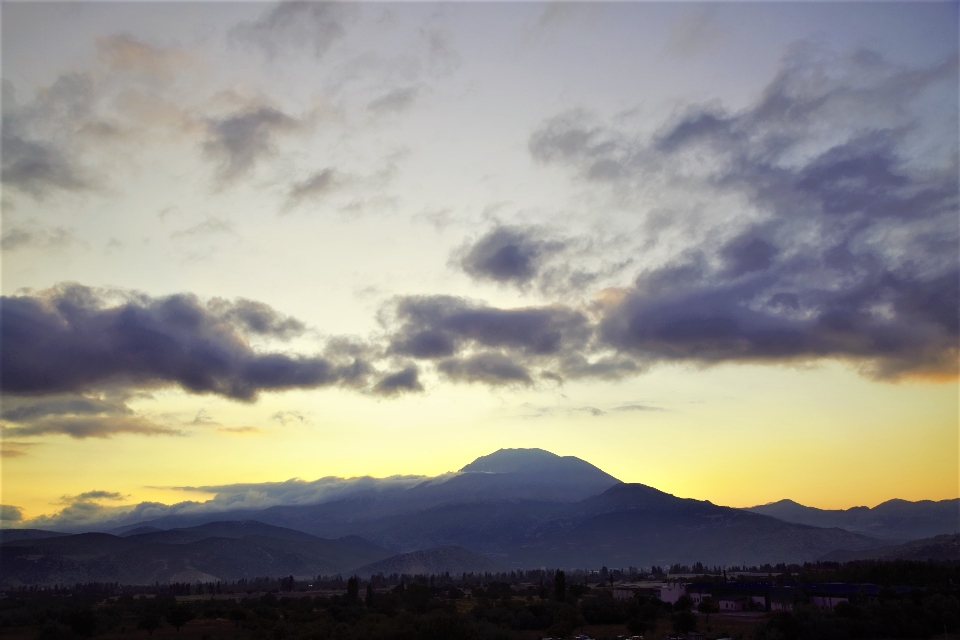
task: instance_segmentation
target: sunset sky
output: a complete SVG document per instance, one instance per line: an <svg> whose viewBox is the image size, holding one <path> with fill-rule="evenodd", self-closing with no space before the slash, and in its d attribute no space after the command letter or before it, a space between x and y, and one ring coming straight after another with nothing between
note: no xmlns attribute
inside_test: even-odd
<svg viewBox="0 0 960 640"><path fill-rule="evenodd" d="M868 3L180 3L2 3L2 525L91 525L141 504L217 500L194 508L270 505L285 500L264 483L328 477L438 476L502 447L536 447L585 459L620 479L724 505L747 506L788 498L822 509L960 496L958 425L958 5L954 2Z"/></svg>

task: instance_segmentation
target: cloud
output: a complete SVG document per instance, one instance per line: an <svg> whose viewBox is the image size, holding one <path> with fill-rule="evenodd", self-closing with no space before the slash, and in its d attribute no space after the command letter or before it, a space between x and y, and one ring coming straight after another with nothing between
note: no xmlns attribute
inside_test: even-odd
<svg viewBox="0 0 960 640"><path fill-rule="evenodd" d="M306 417L301 413L297 411L278 411L271 416L271 419L278 421L283 425L285 425L291 422L296 421L302 423L307 422Z"/></svg>
<svg viewBox="0 0 960 640"><path fill-rule="evenodd" d="M65 495L61 497L60 502L63 504L71 504L80 501L95 501L100 500L121 501L129 497L118 492L113 492L102 490L94 490L71 496Z"/></svg>
<svg viewBox="0 0 960 640"><path fill-rule="evenodd" d="M52 250L63 248L75 243L77 239L73 230L60 226L51 228L33 228L27 229L20 227L13 227L4 232L0 241L0 249L6 252L10 252L27 247L37 247Z"/></svg>
<svg viewBox="0 0 960 640"><path fill-rule="evenodd" d="M242 400L253 400L260 391L320 387L334 384L362 382L370 365L357 359L341 359L338 363L325 357L254 351L245 338L252 333L285 337L300 327L280 320L278 315L249 313L249 305L203 305L194 295L179 295L158 298L114 291L115 300L110 300L108 293L70 283L33 295L3 297L2 354L2 388L7 394L62 394L110 386L178 386L192 393L211 393ZM78 419L29 427L35 432L96 433L97 422ZM115 427L150 432L150 428L135 421L116 419Z"/></svg>
<svg viewBox="0 0 960 640"><path fill-rule="evenodd" d="M258 48L270 59L281 53L295 53L303 49L310 49L317 58L323 56L332 45L346 34L348 24L356 14L356 8L341 2L281 2L266 11L256 20L239 24L231 31L230 36L234 41Z"/></svg>
<svg viewBox="0 0 960 640"><path fill-rule="evenodd" d="M221 184L227 184L251 172L259 160L274 153L274 139L277 134L296 130L301 124L298 120L276 109L264 106L240 110L226 117L208 119L206 125L207 138L203 145L205 155L218 162L217 178Z"/></svg>
<svg viewBox="0 0 960 640"><path fill-rule="evenodd" d="M367 105L367 109L377 114L393 113L404 111L412 105L418 95L420 88L417 86L408 87L395 89L372 101Z"/></svg>
<svg viewBox="0 0 960 640"><path fill-rule="evenodd" d="M287 208L293 207L305 200L314 200L323 198L343 186L347 179L339 174L335 169L328 167L314 174L302 181L293 184L289 191L287 201Z"/></svg>
<svg viewBox="0 0 960 640"><path fill-rule="evenodd" d="M23 437L57 435L66 435L76 439L97 438L106 439L118 434L161 435L185 435L182 431L166 426L155 424L142 417L134 416L95 416L91 417L73 416L65 416L32 421L27 424L2 428L2 437Z"/></svg>
<svg viewBox="0 0 960 640"><path fill-rule="evenodd" d="M650 411L662 411L662 408L642 404L634 403L617 406L612 411L623 412Z"/></svg>
<svg viewBox="0 0 960 640"><path fill-rule="evenodd" d="M383 395L388 395L411 391L422 391L423 387L418 378L419 373L416 366L409 366L397 372L388 375L382 378L374 387L374 392Z"/></svg>
<svg viewBox="0 0 960 640"><path fill-rule="evenodd" d="M361 477L350 478L326 477L311 481L292 479L281 482L255 483L212 486L163 487L191 493L215 494L213 498L203 501L185 501L170 505L145 501L135 505L103 505L91 499L78 499L53 514L40 516L20 523L27 526L61 531L104 530L166 516L215 513L233 510L262 509L278 505L296 505L317 504L362 494L405 490L426 482L442 482L452 476L448 474L435 477L423 476L394 476L385 478Z"/></svg>
<svg viewBox="0 0 960 640"><path fill-rule="evenodd" d="M651 137L630 132L617 123L601 124L579 111L548 119L530 138L530 153L540 162L569 167L598 188L614 187L620 199L626 193L649 194L650 185L672 185L707 202L689 245L660 264L648 265L616 300L602 308L596 346L605 345L645 365L659 361L786 363L831 358L851 362L867 375L883 379L957 374L960 275L956 263L958 239L957 68L956 58L925 68L902 68L864 50L843 58L801 48L786 59L784 67L755 104L732 114L715 105L690 108ZM933 116L916 112L935 104L940 111Z"/></svg>
<svg viewBox="0 0 960 640"><path fill-rule="evenodd" d="M6 403L0 416L4 423L0 428L3 437L32 437L60 434L78 439L93 438L109 438L116 434L127 433L146 435L185 435L181 430L155 423L142 416L137 415L120 399L79 396L64 396L49 398L38 401L28 401L8 395L4 399Z"/></svg>
<svg viewBox="0 0 960 640"><path fill-rule="evenodd" d="M442 360L438 365L438 370L454 381L481 382L492 385L517 384L528 385L532 384L532 380L527 370L504 354L498 353L483 353L463 358L453 358Z"/></svg>
<svg viewBox="0 0 960 640"><path fill-rule="evenodd" d="M22 508L16 506L0 504L0 521L9 522L19 522L23 520Z"/></svg>
<svg viewBox="0 0 960 640"><path fill-rule="evenodd" d="M3 156L2 161L2 183L41 200L55 190L74 191L92 190L95 185L91 177L78 165L76 161L68 156L66 151L50 142L29 139L17 131L17 117L4 115L2 133Z"/></svg>
<svg viewBox="0 0 960 640"><path fill-rule="evenodd" d="M234 324L246 333L285 340L302 335L307 331L306 325L298 319L278 313L275 309L264 303L243 298L238 298L231 302L221 298L214 298L207 305L209 309L221 318Z"/></svg>
<svg viewBox="0 0 960 640"><path fill-rule="evenodd" d="M473 243L459 249L460 263L464 271L475 278L492 280L503 283L527 284L537 276L546 256L561 251L566 244L561 241L546 239L540 230L530 227L523 228L517 227L497 226Z"/></svg>
<svg viewBox="0 0 960 640"><path fill-rule="evenodd" d="M259 428L251 426L242 426L238 427L222 427L217 430L227 433L242 435L243 434L260 433L261 431Z"/></svg>
<svg viewBox="0 0 960 640"><path fill-rule="evenodd" d="M51 399L10 407L9 404L0 411L0 418L6 421L21 423L51 416L76 415L132 414L132 410L121 402L92 397L67 397Z"/></svg>
<svg viewBox="0 0 960 640"><path fill-rule="evenodd" d="M3 439L0 442L0 457L7 458L21 457L28 455L26 449L36 445L38 443L28 442L20 442Z"/></svg>
<svg viewBox="0 0 960 640"><path fill-rule="evenodd" d="M560 306L501 309L473 303L464 299L448 296L412 296L398 299L395 308L396 319L401 323L391 338L391 348L393 352L418 358L437 358L452 355L468 345L483 347L510 348L531 355L545 355L556 354L568 346L581 345L589 336L590 331L586 317L578 311Z"/></svg>

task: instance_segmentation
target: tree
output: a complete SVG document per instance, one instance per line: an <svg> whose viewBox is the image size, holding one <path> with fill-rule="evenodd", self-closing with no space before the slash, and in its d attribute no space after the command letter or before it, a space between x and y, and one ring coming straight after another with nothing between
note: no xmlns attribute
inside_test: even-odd
<svg viewBox="0 0 960 640"><path fill-rule="evenodd" d="M706 624L709 624L709 617L711 613L715 613L719 611L718 607L712 598L703 598L697 607L697 610L701 613L706 615Z"/></svg>
<svg viewBox="0 0 960 640"><path fill-rule="evenodd" d="M564 602L566 598L566 590L565 575L563 571L557 569L554 579L554 599L560 602Z"/></svg>
<svg viewBox="0 0 960 640"><path fill-rule="evenodd" d="M147 611L138 620L137 628L140 629L146 630L150 636L161 624L160 616L153 612Z"/></svg>
<svg viewBox="0 0 960 640"><path fill-rule="evenodd" d="M191 610L184 606L180 605L175 607L168 611L165 617L170 624L175 627L178 633L181 626L182 626L194 618L194 616Z"/></svg>
<svg viewBox="0 0 960 640"><path fill-rule="evenodd" d="M358 600L359 592L359 580L357 576L352 576L347 583L347 599L348 603L353 604Z"/></svg>
<svg viewBox="0 0 960 640"><path fill-rule="evenodd" d="M695 631L697 627L697 619L695 614L687 610L675 612L672 618L672 623L674 631L679 634L686 634L691 631Z"/></svg>
<svg viewBox="0 0 960 640"><path fill-rule="evenodd" d="M374 598L374 591L372 585L372 583L368 583L366 588L366 592L364 602L367 607L372 607Z"/></svg>
<svg viewBox="0 0 960 640"><path fill-rule="evenodd" d="M93 635L97 625L97 620L95 614L90 610L86 609L84 610L74 611L69 618L69 624L73 632L77 635L84 637Z"/></svg>
<svg viewBox="0 0 960 640"><path fill-rule="evenodd" d="M247 615L246 611L240 608L235 608L230 611L228 616L230 620L234 621L236 627L238 627L241 622L247 619Z"/></svg>
<svg viewBox="0 0 960 640"><path fill-rule="evenodd" d="M693 602L692 598L688 595L684 594L678 598L678 599L674 604L674 609L678 611L688 611L693 608Z"/></svg>

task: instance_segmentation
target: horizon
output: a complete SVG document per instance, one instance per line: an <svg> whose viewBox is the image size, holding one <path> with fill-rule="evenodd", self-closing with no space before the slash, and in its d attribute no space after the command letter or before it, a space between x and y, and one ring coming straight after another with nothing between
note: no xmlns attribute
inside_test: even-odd
<svg viewBox="0 0 960 640"><path fill-rule="evenodd" d="M292 479L435 477L501 448L536 448L580 458L620 480L719 505L759 506L786 499L821 509L960 498L960 149L960 42L957 3L246 3L4 3L2 5L3 148L0 421L0 527L52 518L95 521L123 506L215 499L217 487L250 486L243 504L275 499L255 486Z"/></svg>
<svg viewBox="0 0 960 640"><path fill-rule="evenodd" d="M126 507L135 507L135 504L114 504L111 509L98 514L99 520L88 522L72 522L68 517L61 521L48 519L54 514L41 514L34 519L16 523L16 526L3 527L10 529L43 529L47 527L54 531L101 531L115 529L127 529L172 515L182 515L178 512L147 516L127 524L117 524L116 519L124 516ZM598 470L603 471L600 467L576 456L561 456L541 448L502 448L488 454L484 454L464 464L460 469L448 471L434 476L419 474L401 474L384 477L365 475L345 477L325 476L314 479L290 478L266 483L262 485L283 485L296 482L309 484L332 479L348 481L369 479L386 481L391 480L416 481L400 488L408 490L427 480L446 480L461 473L497 473L501 472L472 471L464 472L462 468L482 458L489 457L504 451L533 451L545 453L557 458L573 458L586 462ZM217 504L216 499L223 498L231 502L239 492L228 485L205 491L206 487L177 487L173 489L198 493L211 496L208 500L184 501L178 504L194 503L201 507L211 505L210 510L187 511L184 515L201 516L207 513L212 519L218 514L226 514L232 511L226 506ZM252 505L240 509L254 513L241 521L256 521L255 512L275 506L294 504L298 505L321 504L353 495L352 493L341 493L328 496L322 496L309 502L278 501L272 504ZM810 508L817 508L810 505L805 505L787 497L766 503L745 505L719 505L739 509L747 509L787 502ZM904 499L893 497L872 505L853 505L839 509L865 508L872 509L885 503ZM241 485L239 494L257 490L257 485ZM940 500L920 500L907 502L943 502L960 498L947 498ZM643 484L616 479L619 484ZM90 493L108 493L95 490ZM690 498L678 494L677 498ZM211 524L221 520L210 520ZM238 521L229 519L223 522ZM40 524L33 526L38 519Z"/></svg>

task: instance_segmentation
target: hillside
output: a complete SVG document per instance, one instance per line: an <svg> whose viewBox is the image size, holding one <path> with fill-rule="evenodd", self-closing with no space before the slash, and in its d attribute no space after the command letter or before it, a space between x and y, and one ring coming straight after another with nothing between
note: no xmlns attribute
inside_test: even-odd
<svg viewBox="0 0 960 640"><path fill-rule="evenodd" d="M960 534L947 534L925 539L912 541L901 545L885 546L862 551L838 550L825 555L819 560L828 561L845 562L855 560L905 560L924 561L928 560L943 561L960 561Z"/></svg>
<svg viewBox="0 0 960 640"><path fill-rule="evenodd" d="M445 573L456 574L494 571L501 567L491 559L458 546L444 546L397 555L355 569L351 572L364 578L377 574L389 575L394 573L403 574L441 574Z"/></svg>
<svg viewBox="0 0 960 640"><path fill-rule="evenodd" d="M358 537L348 537L335 540L322 539L305 534L249 522L218 522L211 526L187 530L154 532L124 537L101 533L93 533L7 542L0 545L0 586L87 582L119 582L125 584L148 584L160 582L232 580L262 576L335 574L391 556L391 552ZM250 531L276 535L259 535Z"/></svg>
<svg viewBox="0 0 960 640"><path fill-rule="evenodd" d="M882 539L894 541L916 540L960 531L960 499L934 501L926 500L914 502L896 499L879 504L872 508L861 506L843 510L825 510L805 506L791 500L787 500L751 507L745 510L777 518L789 522L821 527L836 527Z"/></svg>
<svg viewBox="0 0 960 640"><path fill-rule="evenodd" d="M35 529L0 529L0 542L8 542L20 540L28 540L62 536L67 534L59 532L48 531Z"/></svg>

